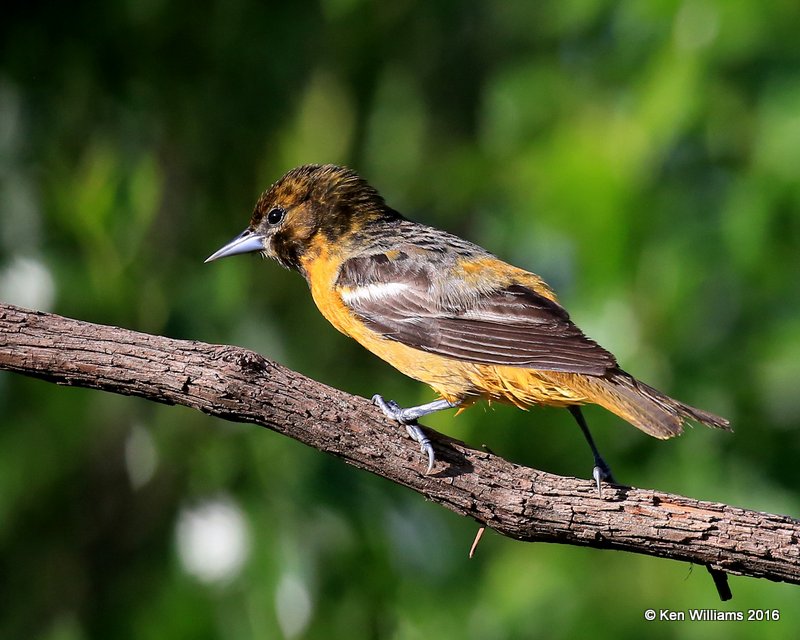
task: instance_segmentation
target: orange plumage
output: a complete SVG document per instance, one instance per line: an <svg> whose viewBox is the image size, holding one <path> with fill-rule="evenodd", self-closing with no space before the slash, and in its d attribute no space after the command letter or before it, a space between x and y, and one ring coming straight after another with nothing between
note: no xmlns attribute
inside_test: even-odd
<svg viewBox="0 0 800 640"><path fill-rule="evenodd" d="M587 403L597 403L652 436L665 439L680 433L685 419L728 430L728 421L670 398L622 371L613 355L585 336L573 323L541 277L505 263L477 245L437 229L408 220L386 205L378 193L351 170L331 165L310 165L291 170L259 198L248 230L209 259L256 250L305 276L318 309L335 327L408 376L428 384L453 406L466 406L481 398L505 402L524 408L533 405L572 407Z"/></svg>

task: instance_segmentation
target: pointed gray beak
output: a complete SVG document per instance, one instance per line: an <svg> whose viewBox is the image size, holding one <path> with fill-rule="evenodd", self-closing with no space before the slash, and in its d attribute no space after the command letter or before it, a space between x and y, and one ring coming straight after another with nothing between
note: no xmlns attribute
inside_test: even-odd
<svg viewBox="0 0 800 640"><path fill-rule="evenodd" d="M207 263L222 258L240 254L263 251L265 247L263 243L264 236L248 229L247 229L210 256L203 262Z"/></svg>

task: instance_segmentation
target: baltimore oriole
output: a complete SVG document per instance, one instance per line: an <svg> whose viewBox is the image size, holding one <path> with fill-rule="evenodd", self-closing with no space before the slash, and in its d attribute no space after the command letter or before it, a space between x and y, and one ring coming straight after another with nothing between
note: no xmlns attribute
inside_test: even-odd
<svg viewBox="0 0 800 640"><path fill-rule="evenodd" d="M595 461L593 475L600 490L600 480L613 480L609 469L597 450L578 405L595 402L653 437L664 439L680 434L685 420L693 420L715 428L730 429L727 420L672 399L621 370L614 356L575 327L547 284L539 276L506 263L475 244L435 228L406 219L390 207L373 187L351 170L333 165L305 165L289 171L259 198L247 229L205 261L254 251L304 275L321 314L338 329L405 374L430 385L442 398L419 407L403 408L377 394L372 400L389 417L403 424L428 455L430 472L434 462L433 446L416 423L424 415L447 408L465 408L479 399L502 401L523 408L541 404L569 408L590 445Z"/></svg>

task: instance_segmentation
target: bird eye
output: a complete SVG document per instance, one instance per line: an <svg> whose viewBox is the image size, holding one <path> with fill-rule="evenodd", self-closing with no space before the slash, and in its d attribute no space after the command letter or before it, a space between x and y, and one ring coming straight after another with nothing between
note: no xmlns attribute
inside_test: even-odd
<svg viewBox="0 0 800 640"><path fill-rule="evenodd" d="M267 215L267 222L272 225L278 224L284 218L285 212L282 208L277 207L270 210Z"/></svg>

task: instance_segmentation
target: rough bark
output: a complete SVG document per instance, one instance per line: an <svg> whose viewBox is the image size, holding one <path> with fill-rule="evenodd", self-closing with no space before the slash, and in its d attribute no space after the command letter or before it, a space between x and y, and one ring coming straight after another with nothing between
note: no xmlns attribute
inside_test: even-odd
<svg viewBox="0 0 800 640"><path fill-rule="evenodd" d="M553 542L632 552L706 565L719 585L721 572L800 584L800 521L785 516L742 509L723 504L617 485L605 487L601 499L591 481L562 477L518 465L439 434L431 434L438 459L432 475L423 475L425 463L416 445L367 400L339 391L303 376L246 349L155 336L0 304L0 368L58 383L132 395L167 404L181 404L224 419L262 425L413 490L459 514L475 519L501 534L518 540Z"/></svg>

